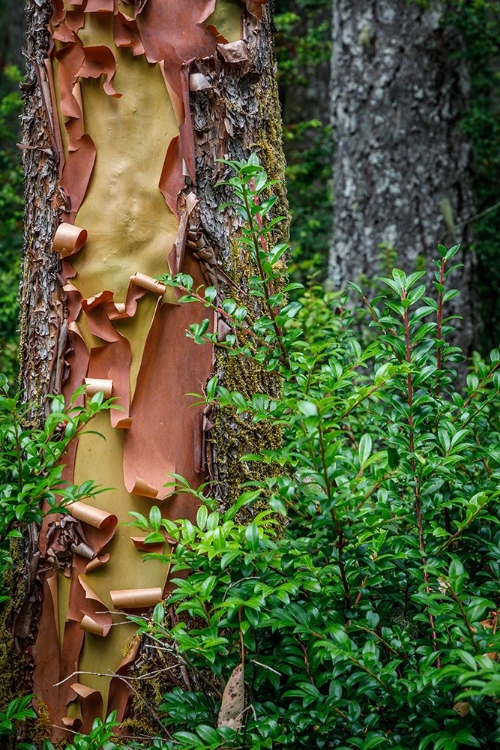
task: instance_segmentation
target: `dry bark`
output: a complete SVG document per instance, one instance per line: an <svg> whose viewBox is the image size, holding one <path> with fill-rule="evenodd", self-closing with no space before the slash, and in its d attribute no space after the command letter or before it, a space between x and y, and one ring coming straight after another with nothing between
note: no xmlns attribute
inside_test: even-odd
<svg viewBox="0 0 500 750"><path fill-rule="evenodd" d="M468 106L469 86L467 70L463 61L455 53L462 45L457 30L443 23L444 3L436 0L424 4L405 0L388 0L383 3L346 0L334 0L332 98L335 152L334 157L334 234L329 275L334 289L362 276L372 277L390 272L392 250L395 255L394 265L410 270L425 268L432 279L432 260L437 257L437 244L462 246L456 261L465 264L451 279L451 285L462 293L452 304L464 320L459 326L458 341L468 355L475 346L478 317L474 287L475 263L469 219L474 214L471 143L461 127L461 117Z"/></svg>
<svg viewBox="0 0 500 750"><path fill-rule="evenodd" d="M45 64L50 42L48 23L51 11L49 3L28 2L27 75L22 87L24 108L22 119L23 131L23 162L25 177L25 238L23 252L23 269L21 287L20 351L21 387L26 400L36 403L40 408L47 392L60 392L60 381L55 383L57 364L54 356L57 350L61 323L64 318L63 293L58 273L60 266L59 256L52 251L52 240L59 221L59 212L63 205L63 196L60 190L58 174L58 154L54 138L54 124ZM61 341L59 347L60 359L64 354L65 342Z"/></svg>

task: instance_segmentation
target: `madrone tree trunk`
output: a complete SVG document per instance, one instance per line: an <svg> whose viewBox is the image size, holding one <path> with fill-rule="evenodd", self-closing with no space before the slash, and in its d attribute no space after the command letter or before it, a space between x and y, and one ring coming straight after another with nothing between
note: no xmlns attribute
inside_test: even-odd
<svg viewBox="0 0 500 750"><path fill-rule="evenodd" d="M169 518L194 517L197 509L192 497L165 487L173 473L185 476L194 488L209 480L221 511L237 497L241 480L252 478L252 467L240 462L241 455L257 452L277 439L228 411L215 412L195 405L187 393L202 393L207 380L215 371L226 388L273 393L276 385L267 375L186 338L185 329L208 316L203 305L177 305L177 297L153 279L163 273L190 273L198 286L208 282L222 289L228 276L242 289L254 269L236 241L242 220L230 209L219 213L218 206L232 196L216 183L230 174L220 159L243 159L256 150L270 177L279 181L277 214L286 213L279 108L274 80L270 9L266 0L191 0L187 3L152 0L119 3L111 0L66 3L61 0L27 0L28 31L23 150L26 178L26 231L24 271L21 292L22 384L25 397L34 403L32 419L42 421L48 393L63 393L68 400L78 386L85 385L82 401L98 389L113 397L122 409L99 415L93 427L105 438L84 434L67 456L66 479L79 483L90 478L108 490L70 508L70 518L51 514L40 528L30 528L18 549L12 584L12 604L4 622L0 670L6 677L1 700L34 690L39 717L23 739L62 739L68 730L89 730L95 717L116 710L131 732L137 719L143 734L151 698L142 682L127 683L127 674L147 658L130 625L112 611L146 611L169 593L168 570L158 563L141 563L142 544L124 524L133 510L147 516L153 503ZM154 694L183 683L183 667L164 672L167 682L149 688ZM227 328L218 319L212 321L223 338ZM86 542L86 553L75 552L79 538Z"/></svg>
<svg viewBox="0 0 500 750"><path fill-rule="evenodd" d="M458 328L457 341L469 355L476 341L477 309L474 288L475 262L469 221L474 214L471 163L471 144L461 125L461 117L468 106L468 74L463 58L457 54L462 45L458 34L445 18L445 3L437 0L426 3L398 0L367 2L360 0L334 0L333 29L332 96L334 132L334 233L329 275L332 286L336 288L363 277L389 274L392 267L397 266L408 271L426 269L431 280L438 244L462 246L456 261L464 266L450 278L451 285L462 293L446 309L464 317Z"/></svg>

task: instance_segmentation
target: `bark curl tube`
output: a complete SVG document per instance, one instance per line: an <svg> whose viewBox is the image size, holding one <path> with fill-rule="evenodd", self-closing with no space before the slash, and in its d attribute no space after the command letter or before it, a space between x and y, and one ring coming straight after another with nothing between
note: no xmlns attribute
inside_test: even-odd
<svg viewBox="0 0 500 750"><path fill-rule="evenodd" d="M66 457L65 477L77 483L90 478L108 489L87 504L77 503L68 515L47 517L40 533L40 576L44 593L37 639L31 650L35 665L34 693L48 706L55 741L69 730L89 731L94 719L117 709L119 721L127 716L130 695L124 675L137 649L124 648L135 632L119 612L143 612L163 598L169 588L168 571L158 563L141 564L140 553L145 544L123 525L134 510L147 515L151 502L160 503L166 518L194 517L193 499L165 487L174 472L182 475L196 488L205 477L200 471L203 415L186 393L202 391L213 367L213 350L197 346L185 338L185 330L208 315L203 305L178 306L175 296L153 278L166 271L190 273L198 286L204 283L203 271L187 237L196 233L197 205L194 137L190 111L190 92L212 84L191 68L200 57L210 61L216 76L225 64L237 65L248 59L242 33L242 13L258 28L266 0L249 0L245 8L231 0L192 0L181 5L162 0L127 3L116 0L53 0L50 27L52 46L46 64L64 204L52 247L60 256L67 306L67 334L69 345L63 365L63 392L68 399L77 387L85 383L87 396L103 389L121 408L97 417L96 434L84 434Z"/></svg>

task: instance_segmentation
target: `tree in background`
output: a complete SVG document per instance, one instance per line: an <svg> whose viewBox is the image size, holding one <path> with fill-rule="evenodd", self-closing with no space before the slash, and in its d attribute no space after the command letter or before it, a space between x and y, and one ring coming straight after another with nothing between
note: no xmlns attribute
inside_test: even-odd
<svg viewBox="0 0 500 750"><path fill-rule="evenodd" d="M455 52L464 48L458 29L443 23L445 8L442 2L418 3L395 0L370 5L350 0L337 0L334 4L333 31L332 88L334 131L334 229L329 272L330 283L336 288L352 280L374 275L395 265L411 270L425 269L433 275L432 259L437 245L461 244L458 260L463 266L454 279L461 296L453 309L463 317L458 333L461 347L470 355L477 343L478 314L475 287L475 260L469 221L475 212L472 182L472 149L470 139L462 128L462 116L469 106L469 79L465 60Z"/></svg>
<svg viewBox="0 0 500 750"><path fill-rule="evenodd" d="M25 45L26 23L24 3L16 0L3 0L0 4L1 31L0 36L0 47L2 51L2 56L22 71L25 72L25 59L23 53Z"/></svg>

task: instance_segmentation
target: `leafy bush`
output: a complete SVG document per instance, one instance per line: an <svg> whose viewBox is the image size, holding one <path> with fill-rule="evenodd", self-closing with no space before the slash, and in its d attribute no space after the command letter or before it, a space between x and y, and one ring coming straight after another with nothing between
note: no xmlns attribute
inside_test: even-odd
<svg viewBox="0 0 500 750"><path fill-rule="evenodd" d="M488 362L475 358L464 394L453 387L453 364L461 359L460 351L445 343L453 322L445 316L445 304L455 293L445 287L455 249L439 248L434 297L419 283L422 273L407 275L398 270L382 281L387 292L370 302L356 286L352 291L365 299L362 310L349 310L337 296L335 315L324 305L333 301L310 290L291 301L286 298L298 285L279 290L279 260L286 247L268 247L273 199L268 197L269 183L254 156L246 163L230 163L238 175L230 179L237 209L246 214L248 225L241 240L254 257L261 273L249 282L249 295L265 300L266 314L256 317L251 302L218 297L216 289L194 290L189 276L162 279L185 290L184 302L202 299L226 318L234 331L223 343L230 355L251 359L281 377L282 395L277 400L258 392L249 399L209 381L205 401L283 430L282 448L243 458L283 467L281 473L247 487L234 507L221 516L203 495L196 523L163 520L157 507L146 518L136 514L134 524L149 533L151 541L162 539L165 532L176 541L168 560L176 571L192 571L187 579L180 577L169 601L181 621L173 625L161 604L150 619L134 618L144 635L168 650L198 679L199 691L166 693L160 709L165 727L174 730L173 739L156 739L160 748L242 748L289 747L433 749L489 748L500 740L500 720L496 702L500 697L498 613L500 540L498 506L500 353L494 349ZM256 514L249 526L238 523L238 509L266 497L270 509ZM190 328L194 340L218 342L204 324ZM360 317L367 315L375 335L368 338ZM238 347L238 332L244 329L246 344ZM244 682L236 680L244 667Z"/></svg>
<svg viewBox="0 0 500 750"><path fill-rule="evenodd" d="M115 736L115 731L119 724L116 720L116 711L110 714L104 722L100 719L96 718L93 723L92 729L89 734L85 735L81 734L76 734L71 743L66 745L66 750L111 750L115 747L115 743L110 740ZM55 750L54 745L49 741L45 741L43 745L43 750ZM23 744L23 750L36 750L35 746L28 744ZM126 750L126 746L122 746Z"/></svg>
<svg viewBox="0 0 500 750"><path fill-rule="evenodd" d="M266 176L254 155L247 163L229 162L238 175L229 179L235 198L228 206L247 217L241 240L260 272L249 280L246 298L222 298L214 287L194 289L190 276L163 277L163 281L184 291L183 302L200 301L226 319L233 331L220 342L205 323L191 326L189 334L196 342L210 341L242 361L249 359L281 378L281 397L227 391L212 377L201 400L282 432L282 447L242 458L270 465L267 479L247 484L235 505L220 515L213 501L190 489L181 477L175 477L180 489L196 496L201 504L195 522L165 520L154 506L147 518L135 512L133 524L148 533L148 541L163 541L166 533L174 543L170 555L147 555L170 563L181 575L167 605L158 604L150 618L132 617L151 646L161 649L191 677L194 690L171 689L156 710L166 729L146 746L162 750L301 748L455 750L466 747L489 748L500 741L500 681L498 617L500 539L498 506L500 463L499 407L500 351L494 350L487 362L475 357L463 394L453 386L453 366L462 358L459 350L446 343L453 321L445 316L445 305L456 293L446 287L456 249L439 248L434 295L428 295L418 272L408 276L398 270L380 281L387 291L370 301L355 284L350 292L361 297L361 308L346 305L346 298L293 284L282 287L280 267L287 245L269 246L270 235L280 217L272 217L274 202ZM111 747L115 716L96 722L90 735L74 737L73 749ZM240 523L240 509L265 499L254 508L251 523ZM264 314L255 313L254 300L259 298ZM131 740L129 748L145 747Z"/></svg>

